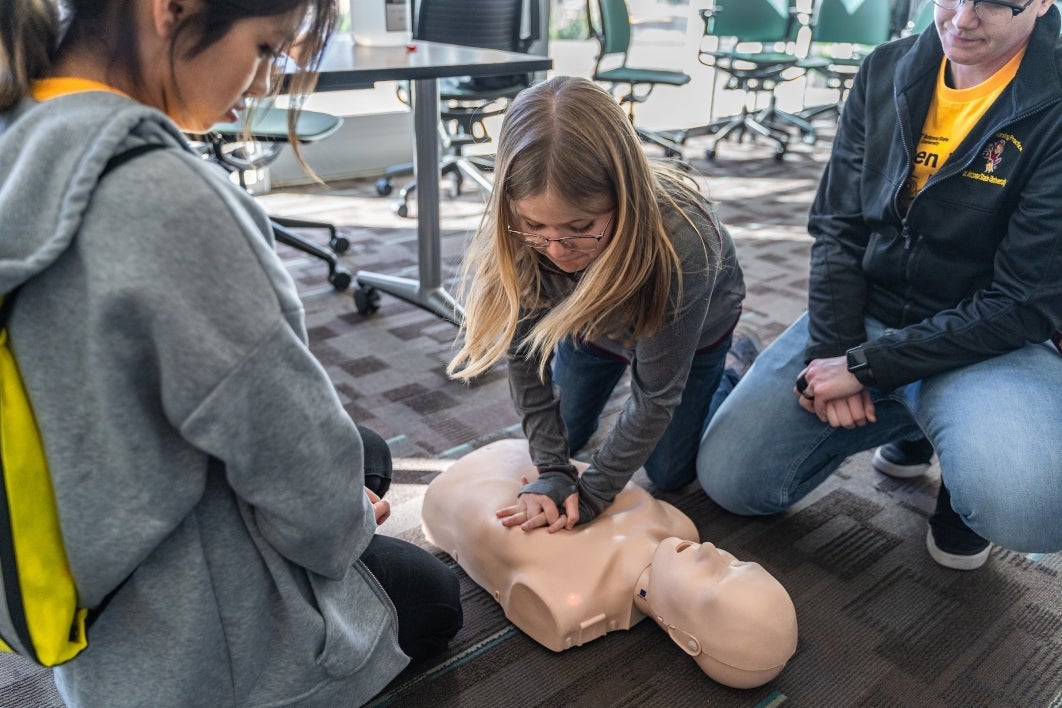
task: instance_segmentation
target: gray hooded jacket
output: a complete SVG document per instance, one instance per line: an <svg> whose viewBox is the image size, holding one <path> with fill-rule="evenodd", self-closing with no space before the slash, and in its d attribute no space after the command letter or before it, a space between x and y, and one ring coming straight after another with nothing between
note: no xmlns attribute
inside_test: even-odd
<svg viewBox="0 0 1062 708"><path fill-rule="evenodd" d="M56 671L57 684L69 706L189 706L360 705L377 693L409 660L398 648L394 607L359 558L375 531L374 513L363 491L361 440L324 371L307 349L302 308L292 281L273 250L268 218L220 169L200 159L165 115L117 95L93 91L24 104L0 117L0 295L23 285L9 328L13 348L38 421L53 480L67 552L82 602L90 608L121 586L89 631L89 648ZM101 177L109 158L146 142L165 146L127 162ZM224 462L224 472L208 472L209 455Z"/></svg>

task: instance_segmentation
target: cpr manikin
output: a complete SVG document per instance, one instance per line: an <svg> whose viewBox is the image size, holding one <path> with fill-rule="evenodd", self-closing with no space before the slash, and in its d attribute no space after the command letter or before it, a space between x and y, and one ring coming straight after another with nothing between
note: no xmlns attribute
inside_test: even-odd
<svg viewBox="0 0 1062 708"><path fill-rule="evenodd" d="M646 616L652 617L707 675L725 685L744 689L764 684L778 674L796 649L797 627L794 607L786 590L757 563L744 563L709 543L697 543L697 531L691 520L670 504L656 499L639 486L629 483L606 511L590 523L553 533L540 528L530 532L503 526L494 511L512 503L522 485L538 476L524 440L498 440L463 457L428 484L423 505L423 525L428 540L452 556L468 575L498 601L511 622L545 647L557 652L583 644L613 630L628 629Z"/></svg>

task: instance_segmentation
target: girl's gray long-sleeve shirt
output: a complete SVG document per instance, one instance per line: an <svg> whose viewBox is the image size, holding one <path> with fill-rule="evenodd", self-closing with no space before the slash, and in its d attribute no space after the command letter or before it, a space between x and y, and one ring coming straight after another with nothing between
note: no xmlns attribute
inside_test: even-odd
<svg viewBox="0 0 1062 708"><path fill-rule="evenodd" d="M567 438L548 365L545 380L539 378L539 359L528 356L519 346L528 332L547 312L524 312L507 357L511 394L528 439L533 460L542 475L528 490L547 495L558 503L578 489L580 496L580 524L590 520L608 505L648 458L664 433L680 401L695 352L717 344L732 330L739 316L746 290L731 237L706 201L685 210L697 228L696 232L679 212L664 210L665 226L682 263L681 286L677 274L673 278L664 326L654 335L640 338L630 346L614 338L599 338L590 343L631 363L630 395L602 446L592 454L589 467L577 480L569 459ZM567 274L545 271L543 281L544 296L557 303L573 291L578 281ZM717 268L713 248L720 262Z"/></svg>

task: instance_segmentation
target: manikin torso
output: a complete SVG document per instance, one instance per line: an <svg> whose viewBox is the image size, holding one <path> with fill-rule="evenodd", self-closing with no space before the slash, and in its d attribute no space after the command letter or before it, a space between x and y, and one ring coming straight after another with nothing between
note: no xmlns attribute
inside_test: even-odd
<svg viewBox="0 0 1062 708"><path fill-rule="evenodd" d="M631 482L594 522L551 534L544 529L528 532L501 524L494 511L512 503L524 483L538 475L523 440L501 440L467 454L431 482L424 497L423 524L428 540L446 552L501 605L508 619L542 645L556 652L586 643L614 630L628 629L648 614L716 681L739 688L761 685L775 676L796 649L796 618L792 604L783 587L758 564L742 562L709 544L700 544L693 522L673 506L657 499Z"/></svg>

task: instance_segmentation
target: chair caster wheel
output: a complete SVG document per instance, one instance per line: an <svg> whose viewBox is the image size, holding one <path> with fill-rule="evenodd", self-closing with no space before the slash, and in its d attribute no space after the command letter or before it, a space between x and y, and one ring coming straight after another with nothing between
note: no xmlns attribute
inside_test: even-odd
<svg viewBox="0 0 1062 708"><path fill-rule="evenodd" d="M710 148L705 150L705 158L710 161L714 161L716 158L716 148Z"/></svg>
<svg viewBox="0 0 1062 708"><path fill-rule="evenodd" d="M776 162L782 162L784 159L785 153L784 149L783 151L779 151L775 153L774 158Z"/></svg>
<svg viewBox="0 0 1062 708"><path fill-rule="evenodd" d="M369 286L367 287L359 285L353 292L353 296L356 308L359 313L366 316L373 314L379 309L379 305L380 295L376 288Z"/></svg>
<svg viewBox="0 0 1062 708"><path fill-rule="evenodd" d="M345 237L341 236L337 236L330 239L330 246L336 254L343 254L349 249L350 241Z"/></svg>
<svg viewBox="0 0 1062 708"><path fill-rule="evenodd" d="M671 159L672 158L681 158L683 154L679 151L668 148L669 149L665 149L664 154L665 158Z"/></svg>
<svg viewBox="0 0 1062 708"><path fill-rule="evenodd" d="M395 202L391 209L395 214L404 218L409 216L409 205L404 202Z"/></svg>
<svg viewBox="0 0 1062 708"><path fill-rule="evenodd" d="M379 196L387 196L391 193L393 188L389 179L385 178L379 178L375 183L376 190Z"/></svg>
<svg viewBox="0 0 1062 708"><path fill-rule="evenodd" d="M347 269L340 267L336 267L333 272L329 275L328 280L336 291L342 291L348 289L353 279L352 273Z"/></svg>

